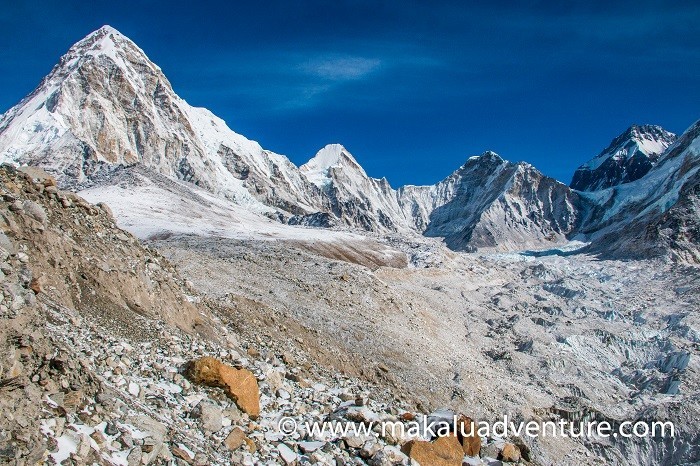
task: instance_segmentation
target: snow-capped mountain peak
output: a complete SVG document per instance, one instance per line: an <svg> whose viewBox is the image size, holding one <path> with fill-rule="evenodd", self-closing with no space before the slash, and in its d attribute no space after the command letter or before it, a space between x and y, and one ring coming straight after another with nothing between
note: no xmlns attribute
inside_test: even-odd
<svg viewBox="0 0 700 466"><path fill-rule="evenodd" d="M609 146L598 155L578 168L572 180L571 187L581 191L592 191L603 189L637 180L645 175L657 162L659 158L676 139L676 135L656 125L633 125L623 133L614 139Z"/></svg>
<svg viewBox="0 0 700 466"><path fill-rule="evenodd" d="M611 144L599 155L584 165L584 166L594 170L604 163L610 156L617 160L623 160L628 158L636 152L639 152L649 157L657 156L664 152L667 148L675 140L676 135L665 130L661 127L656 125L633 125L622 134L613 140Z"/></svg>
<svg viewBox="0 0 700 466"><path fill-rule="evenodd" d="M105 25L89 34L84 38L75 44L68 52L76 52L80 50L84 51L91 50L95 52L100 52L110 54L114 54L117 48L122 47L127 44L135 45L133 42L114 28L108 25Z"/></svg>
<svg viewBox="0 0 700 466"><path fill-rule="evenodd" d="M71 47L54 68L47 78L48 81L57 81L65 78L69 73L73 72L85 62L99 57L108 59L132 77L139 77L137 73L132 68L135 63L160 72L160 68L148 59L144 51L137 46L134 42L109 25L105 25L91 33Z"/></svg>
<svg viewBox="0 0 700 466"><path fill-rule="evenodd" d="M0 160L41 166L54 174L64 186L88 185L103 177L115 167L139 163L164 175L193 183L261 213L270 213L280 209L294 215L318 211L321 204L313 187L286 157L264 150L259 144L236 133L206 109L192 107L175 93L159 67L149 60L145 53L129 39L112 27L104 26L73 45L34 92L5 114L0 121Z"/></svg>
<svg viewBox="0 0 700 466"><path fill-rule="evenodd" d="M485 165L496 167L506 162L500 155L493 151L487 150L480 155L474 156L469 157L463 166L463 167L479 165L480 166L487 166Z"/></svg>
<svg viewBox="0 0 700 466"><path fill-rule="evenodd" d="M136 113L146 114L157 109L143 95L153 91L152 98L177 100L167 79L136 44L110 26L103 26L72 46L33 93L3 115L0 121L0 160L26 161L48 158L50 149L58 166L49 167L61 177L65 175L78 181L85 179L85 171L75 166L72 153L62 160L61 153L70 152L78 146L87 160L127 164L134 163L145 155L134 147L136 140L148 139L149 134L139 138L134 137L126 130L130 119L136 117ZM163 118L152 118L150 124L160 126Z"/></svg>
<svg viewBox="0 0 700 466"><path fill-rule="evenodd" d="M494 160L498 160L503 161L502 157L497 153L493 151L489 150L487 150L482 154L481 155L477 157L481 159Z"/></svg>
<svg viewBox="0 0 700 466"><path fill-rule="evenodd" d="M327 186L332 180L331 169L344 169L354 171L362 178L368 178L364 170L344 146L340 144L329 144L323 148L311 159L306 163L300 167L301 172L314 184L320 187Z"/></svg>

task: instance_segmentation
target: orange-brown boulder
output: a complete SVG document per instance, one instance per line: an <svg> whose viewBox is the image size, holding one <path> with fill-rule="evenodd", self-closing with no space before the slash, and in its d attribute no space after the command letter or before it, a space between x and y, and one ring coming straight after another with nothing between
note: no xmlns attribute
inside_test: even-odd
<svg viewBox="0 0 700 466"><path fill-rule="evenodd" d="M503 447L499 456L500 460L508 462L518 462L521 458L521 453L519 448L515 445L511 443L506 443Z"/></svg>
<svg viewBox="0 0 700 466"><path fill-rule="evenodd" d="M228 449L234 451L241 447L245 443L246 436L244 431L240 427L235 427L229 434L224 441L224 443Z"/></svg>
<svg viewBox="0 0 700 466"><path fill-rule="evenodd" d="M436 440L432 442L413 440L407 443L403 446L402 451L411 458L426 466L461 466L464 453L461 445L457 437L450 435L451 436L440 437Z"/></svg>
<svg viewBox="0 0 700 466"><path fill-rule="evenodd" d="M481 448L481 438L477 434L478 426L471 418L461 415L457 422L457 436L462 446L465 455L470 456L478 456Z"/></svg>
<svg viewBox="0 0 700 466"><path fill-rule="evenodd" d="M260 414L259 389L257 381L253 373L246 369L236 369L225 364L212 357L203 357L189 363L186 369L185 374L192 382L209 386L222 388L241 410L249 414L251 418L256 419Z"/></svg>

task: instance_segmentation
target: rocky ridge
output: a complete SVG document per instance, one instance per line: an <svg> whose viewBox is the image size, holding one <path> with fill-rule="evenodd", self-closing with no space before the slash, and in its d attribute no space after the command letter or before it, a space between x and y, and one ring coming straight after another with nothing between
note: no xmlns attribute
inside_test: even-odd
<svg viewBox="0 0 700 466"><path fill-rule="evenodd" d="M529 164L508 162L491 152L470 158L456 172L434 185L392 188L386 179L370 178L346 148L336 144L328 145L301 167L229 129L223 121L204 109L192 107L175 93L163 73L135 43L107 25L75 44L34 91L0 118L0 160L42 167L56 176L60 186L77 191L112 184L125 167L138 166L208 192L236 207L286 224L359 231L370 234L439 237L454 251L488 250L499 251L557 248L573 239L600 243L595 252L612 256L623 250L602 237L630 230L629 224L649 225L650 218L642 218L640 207L653 207L661 214L671 208L682 187L672 181L683 176L683 167L674 163L670 154L687 144L687 133L679 138L655 125L632 126L598 156L578 170L572 185L576 190L545 176ZM694 260L696 253L673 254L674 245L698 249L686 241L662 241L644 251L645 255L653 254L683 260ZM656 184L657 191L649 190L649 184ZM661 195L668 199L657 204Z"/></svg>
<svg viewBox="0 0 700 466"><path fill-rule="evenodd" d="M576 170L570 185L573 189L583 191L593 191L604 189L638 180L648 173L651 168L656 165L662 155L675 141L677 136L656 125L633 125L612 141L610 145L597 156Z"/></svg>
<svg viewBox="0 0 700 466"><path fill-rule="evenodd" d="M581 233L590 235L593 240L584 250L609 257L618 258L663 257L674 261L697 263L700 256L697 229L697 196L698 174L700 170L700 120L682 134L657 163L644 177L632 183L623 184L603 191L583 195L593 204Z"/></svg>

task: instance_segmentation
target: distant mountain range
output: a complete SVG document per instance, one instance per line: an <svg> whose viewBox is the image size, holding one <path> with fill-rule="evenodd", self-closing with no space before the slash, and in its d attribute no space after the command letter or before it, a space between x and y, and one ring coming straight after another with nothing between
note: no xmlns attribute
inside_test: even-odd
<svg viewBox="0 0 700 466"><path fill-rule="evenodd" d="M556 248L575 238L590 243L586 251L616 255L663 255L684 260L698 260L698 172L700 161L697 123L679 137L656 126L632 126L599 155L577 170L570 187L544 175L527 163L509 163L490 151L470 158L450 176L434 185L391 187L386 179L370 178L345 147L335 144L327 146L301 167L229 129L223 121L205 109L192 107L176 95L160 68L150 61L138 45L107 25L75 44L34 91L0 118L0 161L39 166L56 175L61 185L77 191L114 182L112 174L136 164L156 174L195 185L254 214L289 224L368 231L379 234L423 235L443 238L450 249L472 251L483 248L503 251Z"/></svg>

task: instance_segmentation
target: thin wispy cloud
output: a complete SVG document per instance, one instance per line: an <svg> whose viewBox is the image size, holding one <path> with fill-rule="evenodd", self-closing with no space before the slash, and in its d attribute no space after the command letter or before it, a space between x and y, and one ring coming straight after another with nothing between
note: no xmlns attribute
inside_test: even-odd
<svg viewBox="0 0 700 466"><path fill-rule="evenodd" d="M380 59L363 57L346 56L334 57L322 57L310 60L300 65L299 70L313 76L332 81L349 81L362 79L367 77L379 69L382 63Z"/></svg>
<svg viewBox="0 0 700 466"><path fill-rule="evenodd" d="M244 53L207 55L201 67L193 67L197 76L191 76L185 92L203 100L219 99L244 100L259 114L285 113L301 111L332 105L364 105L386 95L381 84L398 74L405 74L407 70L417 73L440 65L440 60L420 53L415 50L406 50L401 45L381 43L354 42L345 44L346 48L365 51L366 55L349 53L341 51L307 50L287 51L271 50L264 53L250 54ZM212 77L204 83L200 72L203 68L207 70L207 76ZM394 89L400 91L398 84Z"/></svg>

